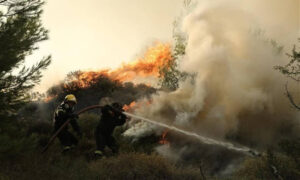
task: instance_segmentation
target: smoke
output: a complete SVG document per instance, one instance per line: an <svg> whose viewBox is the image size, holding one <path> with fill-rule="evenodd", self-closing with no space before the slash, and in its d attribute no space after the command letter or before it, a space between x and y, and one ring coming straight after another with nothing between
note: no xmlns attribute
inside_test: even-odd
<svg viewBox="0 0 300 180"><path fill-rule="evenodd" d="M156 147L156 151L165 157L174 161L175 162L180 161L181 157L185 152L187 149L187 147L185 146L178 148L174 149L176 148L172 148L168 145L167 144L163 145Z"/></svg>
<svg viewBox="0 0 300 180"><path fill-rule="evenodd" d="M263 146L272 144L282 136L299 135L299 119L298 112L291 109L288 101L284 94L284 85L287 79L272 67L288 63L288 58L280 49L278 45L271 43L271 39L275 40L286 47L283 51L289 52L298 36L298 13L297 9L299 5L297 0L282 1L278 0L250 1L226 0L199 1L198 7L183 19L183 30L187 36L187 42L186 53L179 65L180 70L197 75L180 83L179 88L173 92L159 92L152 96L152 103L146 106L141 106L135 110L135 114L170 124L218 139L226 139L237 140L241 143L256 146ZM139 126L139 131L135 136L141 136L155 132L156 128L144 122L140 122L128 130L125 135L134 136L133 129ZM160 132L162 128L157 128Z"/></svg>

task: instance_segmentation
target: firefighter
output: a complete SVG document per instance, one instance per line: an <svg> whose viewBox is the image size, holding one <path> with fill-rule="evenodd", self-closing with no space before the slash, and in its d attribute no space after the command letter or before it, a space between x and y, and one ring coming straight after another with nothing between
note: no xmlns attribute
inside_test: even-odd
<svg viewBox="0 0 300 180"><path fill-rule="evenodd" d="M82 136L80 129L77 122L78 116L77 114L74 114L74 108L77 103L76 97L74 95L70 94L65 97L65 98L63 102L58 106L54 114L54 128L55 132L69 119L71 119L70 123L72 126L75 132L77 133L78 137ZM63 153L68 151L76 145L78 144L78 140L77 139L73 134L69 132L68 127L67 125L58 135L58 137L63 147Z"/></svg>
<svg viewBox="0 0 300 180"><path fill-rule="evenodd" d="M118 146L116 143L115 139L112 135L113 132L116 126L120 126L124 124L126 122L126 118L128 118L122 113L123 111L122 106L118 103L114 103L111 105L106 105L101 109L102 115L98 125L95 132L95 136L97 148L95 152L94 151L95 156L100 157L102 157L105 146L107 146L111 149L114 154L118 153Z"/></svg>

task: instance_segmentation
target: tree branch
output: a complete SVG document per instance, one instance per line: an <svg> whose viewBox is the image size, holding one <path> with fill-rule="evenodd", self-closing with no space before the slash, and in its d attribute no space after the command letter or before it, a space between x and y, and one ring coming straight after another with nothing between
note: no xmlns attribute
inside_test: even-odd
<svg viewBox="0 0 300 180"><path fill-rule="evenodd" d="M296 109L300 110L300 108L295 102L291 94L288 90L288 81L285 86L286 92L286 94L290 102Z"/></svg>

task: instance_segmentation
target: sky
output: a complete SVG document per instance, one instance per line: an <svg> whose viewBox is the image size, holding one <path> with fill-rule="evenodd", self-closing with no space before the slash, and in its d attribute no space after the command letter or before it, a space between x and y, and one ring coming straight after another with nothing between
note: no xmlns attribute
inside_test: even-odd
<svg viewBox="0 0 300 180"><path fill-rule="evenodd" d="M39 44L40 49L32 55L27 58L26 63L29 66L35 63L44 56L52 55L52 63L47 70L43 72L43 77L41 83L33 90L44 92L50 87L64 79L67 73L77 70L97 70L107 68L115 68L119 66L124 62L128 62L133 60L142 55L143 51L156 41L168 42L172 41L172 33L174 20L182 15L184 6L183 5L184 0L46 0L42 20L44 25L49 31L49 37L50 39ZM282 3L278 0L264 0L259 3L249 3L245 1L244 9L254 9L261 13L262 18L257 18L267 32L271 29L274 34L268 34L272 37L283 37L278 39L283 44L291 41L287 34L281 34L281 28L288 28L289 23L288 19L295 16L295 12L300 17L300 6L299 0L286 0L291 3ZM278 23L268 27L264 25L276 18ZM291 23L299 27L300 23L300 18L298 19L298 23ZM290 2L298 2L298 8L291 5L296 4ZM272 4L272 8L265 8L265 5ZM281 13L287 11L288 9L290 13Z"/></svg>
<svg viewBox="0 0 300 180"><path fill-rule="evenodd" d="M29 66L35 63L44 56L52 55L52 63L44 73L41 83L34 90L43 92L64 78L67 73L77 70L96 70L106 68L115 68L119 66L124 62L128 62L133 60L155 41L170 42L172 38L173 21L180 16L183 6L183 0L149 0L145 1L139 0L48 0L44 8L44 13L42 17L43 24L49 31L49 40L39 44L40 49L32 55L27 58L26 63Z"/></svg>

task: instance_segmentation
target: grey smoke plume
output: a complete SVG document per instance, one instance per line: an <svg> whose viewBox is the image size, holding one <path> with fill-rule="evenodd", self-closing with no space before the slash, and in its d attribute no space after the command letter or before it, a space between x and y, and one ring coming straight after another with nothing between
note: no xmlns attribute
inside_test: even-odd
<svg viewBox="0 0 300 180"><path fill-rule="evenodd" d="M141 106L135 110L135 114L190 130L197 133L218 139L224 139L228 137L238 137L240 142L255 145L266 145L271 144L280 137L286 135L299 135L299 113L291 108L287 99L284 95L284 85L287 79L272 67L288 63L288 57L283 53L279 53L277 48L267 39L271 38L276 40L285 47L284 51L290 51L299 34L298 24L299 18L298 10L299 0L289 0L285 1L277 0L253 0L249 1L229 0L203 0L199 2L198 7L183 20L183 30L188 37L187 42L186 53L179 66L181 70L190 73L196 73L195 78L181 82L180 87L174 92L160 92L152 96L152 104ZM124 133L129 136L139 136L161 130L161 128L156 128L144 122L139 122ZM255 33L257 29L263 29L265 34L259 36ZM136 129L140 130L135 134Z"/></svg>

